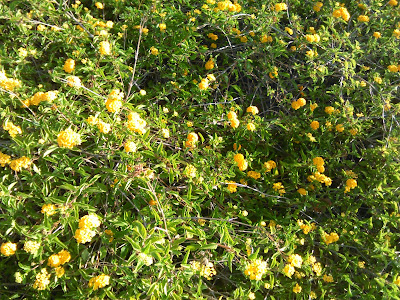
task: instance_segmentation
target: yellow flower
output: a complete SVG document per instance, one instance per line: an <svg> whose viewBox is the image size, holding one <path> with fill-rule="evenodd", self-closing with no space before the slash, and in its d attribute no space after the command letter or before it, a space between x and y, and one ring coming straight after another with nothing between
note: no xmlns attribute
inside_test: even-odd
<svg viewBox="0 0 400 300"><path fill-rule="evenodd" d="M258 108L255 106L249 106L246 110L246 112L251 113L254 115L258 114L259 112Z"/></svg>
<svg viewBox="0 0 400 300"><path fill-rule="evenodd" d="M288 261L292 266L299 268L301 268L303 261L301 256L297 254L293 254L289 256Z"/></svg>
<svg viewBox="0 0 400 300"><path fill-rule="evenodd" d="M170 135L169 129L161 129L162 136L167 139L171 136Z"/></svg>
<svg viewBox="0 0 400 300"><path fill-rule="evenodd" d="M48 274L47 270L46 268L42 268L40 272L36 275L35 279L36 279L33 285L33 288L39 290L45 290L50 283L50 279L49 279L51 274Z"/></svg>
<svg viewBox="0 0 400 300"><path fill-rule="evenodd" d="M75 68L75 62L74 60L69 58L69 59L66 60L64 66L64 71L68 73L71 73Z"/></svg>
<svg viewBox="0 0 400 300"><path fill-rule="evenodd" d="M5 256L9 256L14 255L17 249L17 243L7 242L2 244L0 248L0 252Z"/></svg>
<svg viewBox="0 0 400 300"><path fill-rule="evenodd" d="M65 274L65 269L62 267L56 267L55 270L56 275L59 279L60 278Z"/></svg>
<svg viewBox="0 0 400 300"><path fill-rule="evenodd" d="M251 131L255 131L256 128L254 124L252 123L248 123L246 127L247 129L247 130Z"/></svg>
<svg viewBox="0 0 400 300"><path fill-rule="evenodd" d="M93 290L98 290L96 289L102 288L108 285L109 285L110 277L110 276L103 274L100 275L95 277L94 277L89 280L89 287L93 287Z"/></svg>
<svg viewBox="0 0 400 300"><path fill-rule="evenodd" d="M80 88L82 85L80 78L76 76L69 76L67 79L67 84L71 87L73 87Z"/></svg>
<svg viewBox="0 0 400 300"><path fill-rule="evenodd" d="M150 50L152 55L158 55L159 54L159 50L153 46L150 48Z"/></svg>
<svg viewBox="0 0 400 300"><path fill-rule="evenodd" d="M91 229L99 227L101 224L101 222L99 218L96 214L91 213L80 218L79 223L79 228L84 229Z"/></svg>
<svg viewBox="0 0 400 300"><path fill-rule="evenodd" d="M373 38L374 36L377 40L378 39L381 37L381 33L379 32L374 32L373 34Z"/></svg>
<svg viewBox="0 0 400 300"><path fill-rule="evenodd" d="M32 161L27 157L24 156L17 159L10 161L10 163L9 165L11 169L17 172L21 171L22 168L27 168L31 165Z"/></svg>
<svg viewBox="0 0 400 300"><path fill-rule="evenodd" d="M52 204L45 204L42 206L41 213L48 215L46 216L51 216L55 214L56 212L56 206Z"/></svg>
<svg viewBox="0 0 400 300"><path fill-rule="evenodd" d="M387 67L390 72L398 72L399 71L397 66L395 65L390 65Z"/></svg>
<svg viewBox="0 0 400 300"><path fill-rule="evenodd" d="M74 237L77 241L79 243L86 244L84 243L91 242L92 238L96 235L96 232L93 230L84 228L84 229L79 228L79 229L76 230Z"/></svg>
<svg viewBox="0 0 400 300"><path fill-rule="evenodd" d="M247 169L248 165L247 161L245 160L241 161L238 163L239 170L241 171L245 171Z"/></svg>
<svg viewBox="0 0 400 300"><path fill-rule="evenodd" d="M198 86L200 90L204 90L208 89L209 85L209 80L207 78L203 78L199 84Z"/></svg>
<svg viewBox="0 0 400 300"><path fill-rule="evenodd" d="M192 165L188 164L190 165L187 165L184 171L184 174L188 177L192 178L196 177L196 168Z"/></svg>
<svg viewBox="0 0 400 300"><path fill-rule="evenodd" d="M339 237L337 233L333 232L329 234L325 233L324 234L322 238L327 245L330 245L328 244L333 243L339 240Z"/></svg>
<svg viewBox="0 0 400 300"><path fill-rule="evenodd" d="M3 129L8 131L11 137L14 137L18 135L18 134L22 134L22 130L20 126L18 126L14 125L11 121L6 121L3 126Z"/></svg>
<svg viewBox="0 0 400 300"><path fill-rule="evenodd" d="M210 58L205 65L205 69L208 70L209 70L213 69L215 65L214 66L214 62L212 58Z"/></svg>
<svg viewBox="0 0 400 300"><path fill-rule="evenodd" d="M317 130L319 127L320 126L318 121L312 121L310 125L310 126L313 130Z"/></svg>
<svg viewBox="0 0 400 300"><path fill-rule="evenodd" d="M113 113L115 112L119 112L123 104L122 101L121 101L117 99L108 98L105 104L108 111Z"/></svg>
<svg viewBox="0 0 400 300"><path fill-rule="evenodd" d="M247 173L247 177L248 176L256 180L260 178L261 176L262 175L258 172L254 171L250 171Z"/></svg>
<svg viewBox="0 0 400 300"><path fill-rule="evenodd" d="M293 33L293 30L291 28L287 27L285 27L285 31L290 35L294 34Z"/></svg>
<svg viewBox="0 0 400 300"><path fill-rule="evenodd" d="M369 22L369 17L365 15L359 15L361 16L357 16L359 17L357 18L359 22Z"/></svg>
<svg viewBox="0 0 400 300"><path fill-rule="evenodd" d="M333 277L332 275L328 275L324 274L323 279L325 282L330 283L334 282Z"/></svg>
<svg viewBox="0 0 400 300"><path fill-rule="evenodd" d="M293 288L293 292L297 294L301 292L302 291L302 287L297 283L296 284Z"/></svg>
<svg viewBox="0 0 400 300"><path fill-rule="evenodd" d="M398 2L397 0L390 0L388 3L389 5L395 7L393 6L397 6Z"/></svg>
<svg viewBox="0 0 400 300"><path fill-rule="evenodd" d="M111 53L111 46L109 42L107 41L102 41L101 43L100 41L100 46L99 50L100 54L105 55L110 55Z"/></svg>
<svg viewBox="0 0 400 300"><path fill-rule="evenodd" d="M129 153L131 152L135 152L137 148L136 144L132 141L127 141L126 143L125 141L124 148L125 152Z"/></svg>
<svg viewBox="0 0 400 300"><path fill-rule="evenodd" d="M257 259L253 261L246 266L244 273L247 276L249 276L250 280L254 280L258 281L262 280L263 275L267 272L267 262L260 259Z"/></svg>
<svg viewBox="0 0 400 300"><path fill-rule="evenodd" d="M135 112L130 112L128 116L128 119L127 126L129 130L136 132L140 134L144 134L145 133L147 129L146 128L147 122L141 118L139 114Z"/></svg>
<svg viewBox="0 0 400 300"><path fill-rule="evenodd" d="M40 242L34 241L26 241L23 248L26 252L32 254L36 254L40 246Z"/></svg>
<svg viewBox="0 0 400 300"><path fill-rule="evenodd" d="M61 147L71 149L75 146L81 144L81 139L80 134L74 132L72 129L69 128L64 131L61 131L58 135L57 140L59 147Z"/></svg>
<svg viewBox="0 0 400 300"><path fill-rule="evenodd" d="M275 3L274 9L275 7L275 11L279 12L285 10L287 10L287 6L286 3L277 3L276 5Z"/></svg>
<svg viewBox="0 0 400 300"><path fill-rule="evenodd" d="M337 126L335 127L338 132L343 132L344 131L344 127L343 124L337 124L339 125L335 125Z"/></svg>
<svg viewBox="0 0 400 300"><path fill-rule="evenodd" d="M260 38L260 42L263 43L272 42L273 40L272 36L270 36L265 34Z"/></svg>
<svg viewBox="0 0 400 300"><path fill-rule="evenodd" d="M98 9L103 9L104 7L104 5L100 2L96 2L95 5Z"/></svg>
<svg viewBox="0 0 400 300"><path fill-rule="evenodd" d="M237 191L237 185L235 181L227 181L228 185L227 186L228 191L231 193L233 193Z"/></svg>
<svg viewBox="0 0 400 300"><path fill-rule="evenodd" d="M302 195L303 195L303 196L308 194L307 190L303 189L305 188L301 188L297 190L298 193Z"/></svg>
<svg viewBox="0 0 400 300"><path fill-rule="evenodd" d="M213 39L211 40L216 41L218 38L218 36L212 33L210 33L206 36L208 36L208 38Z"/></svg>
<svg viewBox="0 0 400 300"><path fill-rule="evenodd" d="M285 275L290 278L292 277L292 276L295 272L295 268L290 264L286 264L282 271L284 275Z"/></svg>
<svg viewBox="0 0 400 300"><path fill-rule="evenodd" d="M162 23L158 24L158 26L161 32L165 32L166 28L166 24Z"/></svg>
<svg viewBox="0 0 400 300"><path fill-rule="evenodd" d="M264 167L266 170L266 172L270 172L274 167L275 169L277 165L275 164L277 163L272 160L269 161L264 163Z"/></svg>
<svg viewBox="0 0 400 300"><path fill-rule="evenodd" d="M336 110L331 106L326 106L328 107L324 107L326 108L324 109L326 113L330 115L331 114Z"/></svg>
<svg viewBox="0 0 400 300"><path fill-rule="evenodd" d="M321 9L323 5L323 3L321 2L316 2L314 6L313 5L313 9L315 12L319 12Z"/></svg>
<svg viewBox="0 0 400 300"><path fill-rule="evenodd" d="M230 120L237 119L237 115L234 111L230 111L227 115L228 119Z"/></svg>

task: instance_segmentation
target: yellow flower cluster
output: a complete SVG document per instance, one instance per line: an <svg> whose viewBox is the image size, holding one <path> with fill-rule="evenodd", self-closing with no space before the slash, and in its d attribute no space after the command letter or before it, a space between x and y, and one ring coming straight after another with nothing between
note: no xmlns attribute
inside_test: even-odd
<svg viewBox="0 0 400 300"><path fill-rule="evenodd" d="M230 111L227 116L230 122L230 124L232 128L237 128L239 126L240 122L237 117L237 115L234 111Z"/></svg>
<svg viewBox="0 0 400 300"><path fill-rule="evenodd" d="M1 152L0 153L0 164L3 168L4 167L10 163L11 161L11 156L8 155Z"/></svg>
<svg viewBox="0 0 400 300"><path fill-rule="evenodd" d="M270 172L272 169L277 167L276 162L272 160L268 160L270 161L264 163L264 165L263 165L266 170L266 172Z"/></svg>
<svg viewBox="0 0 400 300"><path fill-rule="evenodd" d="M333 243L339 240L339 237L337 233L333 232L329 234L325 233L324 232L322 238L327 245L330 245L328 244Z"/></svg>
<svg viewBox="0 0 400 300"><path fill-rule="evenodd" d="M24 244L23 251L24 249L27 253L34 254L34 256L37 252L41 244L39 243L41 242L33 241L26 241Z"/></svg>
<svg viewBox="0 0 400 300"><path fill-rule="evenodd" d="M288 264L286 264L282 271L284 275L285 275L290 278L295 272L295 267L300 269L303 263L303 260L301 256L297 254L293 254L289 256L288 260Z"/></svg>
<svg viewBox="0 0 400 300"><path fill-rule="evenodd" d="M343 132L344 130L344 125L342 124L337 124L335 127L335 129L339 132Z"/></svg>
<svg viewBox="0 0 400 300"><path fill-rule="evenodd" d="M252 113L254 115L258 114L259 112L258 108L255 106L249 106L246 110L247 113Z"/></svg>
<svg viewBox="0 0 400 300"><path fill-rule="evenodd" d="M11 169L17 172L21 171L22 168L27 168L31 165L32 161L27 157L25 156L23 156L17 159L13 160L10 161L9 165Z"/></svg>
<svg viewBox="0 0 400 300"><path fill-rule="evenodd" d="M324 110L325 112L326 113L330 115L335 111L334 107L330 106L326 106Z"/></svg>
<svg viewBox="0 0 400 300"><path fill-rule="evenodd" d="M192 149L196 147L196 143L197 143L199 139L198 135L194 132L192 132L187 135L187 140L185 142L185 147Z"/></svg>
<svg viewBox="0 0 400 300"><path fill-rule="evenodd" d="M209 262L205 264L203 264L197 261L191 261L190 264L192 270L196 272L200 272L200 276L201 276L207 279L207 280L211 280L214 275L216 275L216 271L212 262Z"/></svg>
<svg viewBox="0 0 400 300"><path fill-rule="evenodd" d="M102 275L99 275L90 279L89 282L89 287L93 287L93 290L98 290L96 289L102 288L108 285L109 285L110 280L110 276L104 274L100 274Z"/></svg>
<svg viewBox="0 0 400 300"><path fill-rule="evenodd" d="M161 129L162 136L167 139L170 137L170 133L169 129L165 128Z"/></svg>
<svg viewBox="0 0 400 300"><path fill-rule="evenodd" d="M319 12L321 9L323 5L323 3L321 2L316 2L314 6L313 5L313 9L315 12Z"/></svg>
<svg viewBox="0 0 400 300"><path fill-rule="evenodd" d="M395 7L393 6L397 6L398 2L397 0L390 0L388 3L389 5Z"/></svg>
<svg viewBox="0 0 400 300"><path fill-rule="evenodd" d="M248 176L256 180L260 178L261 176L262 175L258 172L254 171L248 171L247 176Z"/></svg>
<svg viewBox="0 0 400 300"><path fill-rule="evenodd" d="M325 282L329 283L333 283L334 281L333 277L332 275L328 275L324 274L323 279Z"/></svg>
<svg viewBox="0 0 400 300"><path fill-rule="evenodd" d="M391 72L395 72L393 73L400 71L400 65L398 66L394 65L390 65L386 68Z"/></svg>
<svg viewBox="0 0 400 300"><path fill-rule="evenodd" d="M325 169L324 165L325 163L322 157L316 157L314 158L313 159L313 163L317 168L318 172L322 173L326 170Z"/></svg>
<svg viewBox="0 0 400 300"><path fill-rule="evenodd" d="M248 166L248 162L247 162L242 154L239 153L234 156L234 160L237 164L239 168L240 171L244 171L246 170Z"/></svg>
<svg viewBox="0 0 400 300"><path fill-rule="evenodd" d="M67 78L67 82L68 86L78 88L82 87L82 84L80 78L76 76L70 76L68 77Z"/></svg>
<svg viewBox="0 0 400 300"><path fill-rule="evenodd" d="M96 233L95 229L100 226L101 222L97 215L95 214L90 214L83 216L79 221L79 227L76 231L74 236L78 243L82 243L83 244L91 241L92 239L96 234Z"/></svg>
<svg viewBox="0 0 400 300"><path fill-rule="evenodd" d="M301 292L302 291L302 287L297 283L296 284L293 288L293 292L296 293L296 294Z"/></svg>
<svg viewBox="0 0 400 300"><path fill-rule="evenodd" d="M256 259L247 265L245 269L244 274L250 278L252 280L260 281L265 273L267 272L267 262L260 259Z"/></svg>
<svg viewBox="0 0 400 300"><path fill-rule="evenodd" d="M104 41L100 42L100 44L99 51L101 55L110 55L111 53L111 46L109 42L107 41Z"/></svg>
<svg viewBox="0 0 400 300"><path fill-rule="evenodd" d="M75 60L74 60L70 58L65 61L64 66L63 68L66 73L70 73L74 71L75 67Z"/></svg>
<svg viewBox="0 0 400 300"><path fill-rule="evenodd" d="M318 121L313 121L310 123L310 127L314 130L317 130L318 129L320 125Z"/></svg>
<svg viewBox="0 0 400 300"><path fill-rule="evenodd" d="M231 12L240 12L242 8L241 9L241 5L237 3L233 3L229 0L222 0L224 1L219 1L216 8L214 8L214 12L222 11L227 10Z"/></svg>
<svg viewBox="0 0 400 300"><path fill-rule="evenodd" d="M321 172L315 172L315 173L309 176L308 176L307 180L310 182L314 181L318 181L318 182L326 184L324 185L326 186L330 186L332 183L332 179L329 177L325 175L320 173Z"/></svg>
<svg viewBox="0 0 400 300"><path fill-rule="evenodd" d="M213 33L210 33L206 36L209 38L214 41L215 41L219 38L218 37L217 35Z"/></svg>
<svg viewBox="0 0 400 300"><path fill-rule="evenodd" d="M134 112L130 112L128 116L128 120L127 125L128 129L135 132L140 134L144 134L146 131L146 125L147 125L146 121L142 119L138 113Z"/></svg>
<svg viewBox="0 0 400 300"><path fill-rule="evenodd" d="M320 36L317 34L308 34L305 36L306 40L310 43L314 43L312 42L318 43L320 40Z"/></svg>
<svg viewBox="0 0 400 300"><path fill-rule="evenodd" d="M292 108L296 110L306 105L306 100L304 98L300 98L297 100L292 102L291 104Z"/></svg>
<svg viewBox="0 0 400 300"><path fill-rule="evenodd" d="M0 250L1 254L6 255L4 256L9 256L14 255L17 249L17 244L15 243L9 242L5 242L7 243L2 243Z"/></svg>
<svg viewBox="0 0 400 300"><path fill-rule="evenodd" d="M127 141L126 143L125 141L124 148L125 152L129 153L131 152L135 152L137 149L137 144L132 141Z"/></svg>
<svg viewBox="0 0 400 300"><path fill-rule="evenodd" d="M272 36L264 34L264 35L261 36L260 41L262 43L272 42L273 40Z"/></svg>
<svg viewBox="0 0 400 300"><path fill-rule="evenodd" d="M193 165L189 164L185 167L184 173L187 177L192 178L196 177L196 169Z"/></svg>
<svg viewBox="0 0 400 300"><path fill-rule="evenodd" d="M81 144L81 138L80 134L74 132L72 129L69 128L64 131L61 131L58 135L57 140L59 147L61 147L71 149L75 146Z"/></svg>
<svg viewBox="0 0 400 300"><path fill-rule="evenodd" d="M237 185L235 181L227 181L227 188L230 193L233 193L237 191Z"/></svg>
<svg viewBox="0 0 400 300"><path fill-rule="evenodd" d="M166 28L166 24L162 23L161 23L157 25L161 32L165 32Z"/></svg>
<svg viewBox="0 0 400 300"><path fill-rule="evenodd" d="M48 266L53 267L55 268L65 264L66 263L70 261L71 257L70 253L66 250L63 250L59 252L59 253L51 255L48 259Z"/></svg>
<svg viewBox="0 0 400 300"><path fill-rule="evenodd" d="M55 214L56 212L57 207L53 204L45 204L42 206L41 213L48 215L46 216L51 216Z"/></svg>
<svg viewBox="0 0 400 300"><path fill-rule="evenodd" d="M211 58L206 62L205 67L206 70L210 70L214 68L215 66L214 60Z"/></svg>
<svg viewBox="0 0 400 300"><path fill-rule="evenodd" d="M275 183L273 185L273 189L278 192L279 192L280 195L283 195L285 192L286 194L286 192L282 183L280 182Z"/></svg>
<svg viewBox="0 0 400 300"><path fill-rule="evenodd" d="M348 179L346 182L345 193L349 192L350 190L355 188L356 186L357 188L357 181L354 179Z"/></svg>
<svg viewBox="0 0 400 300"><path fill-rule="evenodd" d="M113 113L115 112L119 112L122 106L122 100L125 94L118 89L114 89L109 94L105 104L108 111Z"/></svg>
<svg viewBox="0 0 400 300"><path fill-rule="evenodd" d="M334 10L333 13L333 17L337 18L341 18L345 21L347 22L350 18L350 15L348 11L345 7L341 7L339 8Z"/></svg>
<svg viewBox="0 0 400 300"><path fill-rule="evenodd" d="M14 125L11 121L6 121L3 126L3 129L9 132L10 136L14 138L15 137L19 134L22 134L22 131L20 126L18 126Z"/></svg>
<svg viewBox="0 0 400 300"><path fill-rule="evenodd" d="M19 80L12 78L8 78L5 73L5 72L0 70L0 87L4 89L9 91L13 91L16 88L21 86L21 82Z"/></svg>
<svg viewBox="0 0 400 300"><path fill-rule="evenodd" d="M153 46L150 48L150 51L153 56L154 55L158 55L159 54L159 50Z"/></svg>
<svg viewBox="0 0 400 300"><path fill-rule="evenodd" d="M275 11L279 12L285 10L287 10L287 6L286 3L276 3L274 7Z"/></svg>
<svg viewBox="0 0 400 300"><path fill-rule="evenodd" d="M316 227L315 223L313 223L310 225L306 224L305 225L303 220L297 220L297 222L298 226L302 229L304 234L308 234L311 231L315 230Z"/></svg>
<svg viewBox="0 0 400 300"><path fill-rule="evenodd" d="M359 15L361 16L358 16L357 20L360 22L369 22L369 20L370 20L368 16L364 15Z"/></svg>
<svg viewBox="0 0 400 300"><path fill-rule="evenodd" d="M22 101L22 106L23 108L28 107L31 105L37 106L38 105L43 101L51 102L55 100L57 98L58 92L59 91L50 91L43 93L44 92L39 92L35 93L32 97L26 100Z"/></svg>
<svg viewBox="0 0 400 300"><path fill-rule="evenodd" d="M303 188L299 188L297 191L298 193L304 196L308 194L307 190Z"/></svg>
<svg viewBox="0 0 400 300"><path fill-rule="evenodd" d="M199 84L198 86L200 90L204 90L208 89L209 85L209 79L207 78L203 78Z"/></svg>
<svg viewBox="0 0 400 300"><path fill-rule="evenodd" d="M45 290L50 283L50 279L49 281L50 275L48 273L46 268L42 268L40 272L36 275L36 279L33 285L33 288L39 290Z"/></svg>
<svg viewBox="0 0 400 300"><path fill-rule="evenodd" d="M254 124L255 123L249 122L246 127L247 129L247 130L251 131L255 131L256 128Z"/></svg>

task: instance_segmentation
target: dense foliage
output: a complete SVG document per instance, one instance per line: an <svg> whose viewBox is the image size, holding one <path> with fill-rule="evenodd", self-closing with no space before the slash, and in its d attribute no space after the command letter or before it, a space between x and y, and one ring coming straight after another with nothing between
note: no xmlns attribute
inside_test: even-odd
<svg viewBox="0 0 400 300"><path fill-rule="evenodd" d="M399 161L400 5L394 0L347 1L343 3L289 0L280 4L276 1L110 0L99 2L84 0L14 0L0 2L0 271L0 296L11 299L400 299L399 224L400 168Z"/></svg>

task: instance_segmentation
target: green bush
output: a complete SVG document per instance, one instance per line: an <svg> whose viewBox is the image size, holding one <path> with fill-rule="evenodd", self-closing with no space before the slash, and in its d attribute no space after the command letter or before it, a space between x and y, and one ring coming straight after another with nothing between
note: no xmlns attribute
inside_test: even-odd
<svg viewBox="0 0 400 300"><path fill-rule="evenodd" d="M342 3L288 0L285 4L274 1L140 1L107 0L103 2L81 1L41 1L13 0L0 3L0 117L0 189L1 297L12 299L397 299L400 286L399 239L399 154L400 10L396 0L346 1Z"/></svg>

